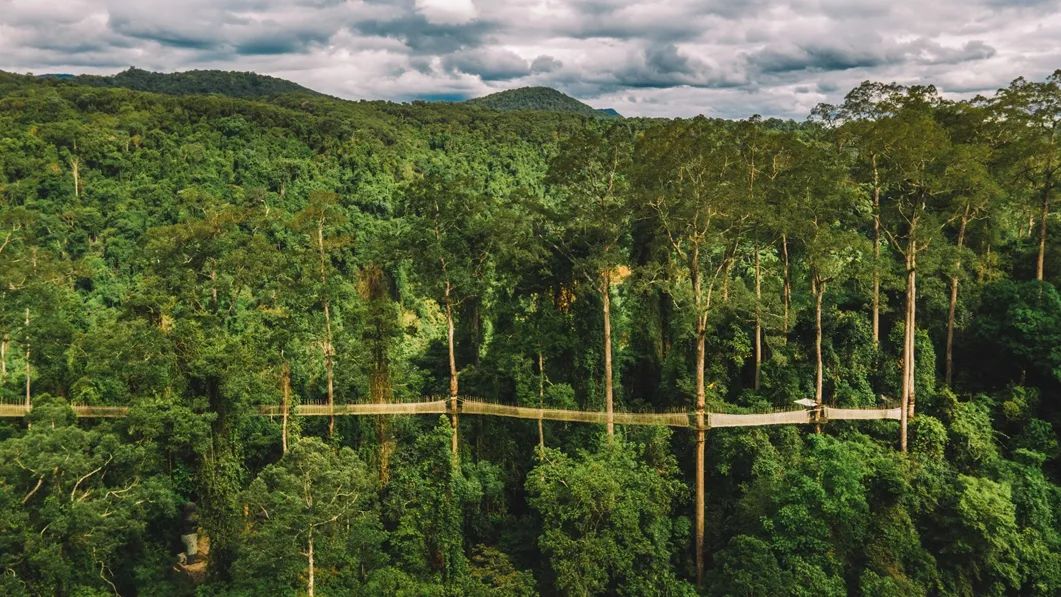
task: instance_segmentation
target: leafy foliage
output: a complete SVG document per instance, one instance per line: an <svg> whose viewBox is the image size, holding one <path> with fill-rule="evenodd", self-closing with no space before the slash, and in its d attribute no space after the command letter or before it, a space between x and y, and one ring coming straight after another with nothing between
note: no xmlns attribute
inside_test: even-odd
<svg viewBox="0 0 1061 597"><path fill-rule="evenodd" d="M1056 217L1058 76L1015 83L992 97L952 103L928 87L865 83L806 122L597 119L589 107L547 90L518 90L467 104L344 102L258 75L205 72L161 75L132 70L112 78L42 78L0 73L0 406L32 405L28 418L0 421L0 593L14 595L240 595L312 591L327 594L407 595L660 594L779 595L1054 595L1061 591L1061 402L1061 308ZM610 439L591 425L459 416L457 454L449 420L422 417L309 417L295 410L353 403L412 401L445 394L460 378L459 393L507 404L602 411L613 393L616 409L691 412L701 398L710 411L776 410L813 396L832 407L916 405L903 454L895 421L823 422L820 429L777 426L707 431L704 583L695 589L694 434L619 426ZM175 564L185 529L177 505L197 502L206 562L195 568ZM124 419L75 419L69 404L130 407Z"/></svg>

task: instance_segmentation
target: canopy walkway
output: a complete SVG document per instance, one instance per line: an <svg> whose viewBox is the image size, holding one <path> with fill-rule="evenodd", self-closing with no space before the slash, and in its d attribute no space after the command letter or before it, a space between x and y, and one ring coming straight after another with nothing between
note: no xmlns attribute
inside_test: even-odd
<svg viewBox="0 0 1061 597"><path fill-rule="evenodd" d="M830 420L900 420L900 408L876 408L852 409L823 406L820 410L815 408L757 413L734 413L705 412L706 427L711 428L820 423ZM353 416L443 414L449 413L449 399L402 403L378 403L336 404L332 409L325 404L302 404L294 406L289 413L294 416ZM597 424L607 424L606 412L540 408L490 403L462 397L458 402L458 414ZM614 423L621 425L665 426L679 428L696 428L696 412L614 412ZM75 415L80 418L118 418L128 415L129 407L107 406L72 405ZM0 417L23 417L33 408L24 404L0 404ZM274 405L258 406L259 414L266 416L282 416L282 408Z"/></svg>
<svg viewBox="0 0 1061 597"><path fill-rule="evenodd" d="M756 413L692 412L614 412L611 417L614 424L657 426L694 429L697 436L696 526L696 549L698 566L703 560L705 496L704 438L708 429L730 427L746 427L793 424L820 424L830 420L901 420L901 408L875 408L849 409L826 406L814 407L812 400L799 401L809 406L802 409ZM607 412L532 407L490 403L467 397L456 396L410 402L342 404L332 405L317 403L295 405L286 411L289 416L371 416L432 414L449 415L452 426L452 443L454 458L458 455L458 416L492 416L539 421L539 435L542 420L607 425L609 417ZM76 416L87 418L114 418L128 415L130 407L76 405L71 406ZM0 404L0 417L24 417L32 410L31 403ZM280 405L262 405L257 408L260 415L273 417L284 416L286 410Z"/></svg>

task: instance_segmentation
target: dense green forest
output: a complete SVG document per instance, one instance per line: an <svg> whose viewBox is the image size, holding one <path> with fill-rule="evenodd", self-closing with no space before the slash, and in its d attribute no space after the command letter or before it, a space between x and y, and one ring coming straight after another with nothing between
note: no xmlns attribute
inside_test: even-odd
<svg viewBox="0 0 1061 597"><path fill-rule="evenodd" d="M948 102L931 87L865 83L804 121L600 118L559 111L499 111L472 104L352 102L301 92L243 98L244 76L211 82L213 95L185 95L168 82L143 91L0 73L0 404L33 404L28 417L0 419L0 593L7 595L767 595L1055 595L1061 592L1061 232L1055 209L1061 173L1061 75L1041 81L1017 80L991 97ZM757 412L790 409L797 398L847 408L903 405L902 421L827 421L820 425L691 430L460 416L456 434L445 416L261 417L259 406L407 402L460 395L506 404L602 411ZM177 563L187 503L197 504L203 561L194 569ZM71 405L129 406L128 417L75 418ZM697 509L698 480L707 502Z"/></svg>

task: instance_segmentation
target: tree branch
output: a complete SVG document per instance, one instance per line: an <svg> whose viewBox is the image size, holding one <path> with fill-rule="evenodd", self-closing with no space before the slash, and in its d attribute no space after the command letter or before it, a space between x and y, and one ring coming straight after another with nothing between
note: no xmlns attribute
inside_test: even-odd
<svg viewBox="0 0 1061 597"><path fill-rule="evenodd" d="M80 477L75 484L70 493L70 501L74 500L75 495L80 483L84 481L93 475L99 472L113 460L113 456L110 456L102 465Z"/></svg>

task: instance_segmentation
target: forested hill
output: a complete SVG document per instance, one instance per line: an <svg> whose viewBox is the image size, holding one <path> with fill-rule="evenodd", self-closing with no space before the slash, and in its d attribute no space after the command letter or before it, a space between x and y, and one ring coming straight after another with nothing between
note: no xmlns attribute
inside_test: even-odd
<svg viewBox="0 0 1061 597"><path fill-rule="evenodd" d="M1058 220L1060 71L1042 82L1019 79L990 97L951 102L929 87L866 83L804 122L705 119L603 119L568 111L491 110L477 104L354 102L300 92L253 98L157 93L0 73L0 431L0 596L496 595L1056 596L1061 593L1061 230ZM624 411L666 413L681 429L550 420L487 418L473 404L592 412L608 423ZM442 403L446 414L343 416L363 404L400 408ZM123 418L77 418L70 405L123 406ZM900 420L844 420L841 409L890 409ZM761 427L709 426L729 415L753 413ZM188 554L189 530L201 537L199 554Z"/></svg>
<svg viewBox="0 0 1061 597"><path fill-rule="evenodd" d="M467 100L467 103L478 105L497 110L527 110L569 112L591 117L612 118L620 117L619 113L613 109L596 109L559 91L548 87L525 87L502 91L478 98Z"/></svg>
<svg viewBox="0 0 1061 597"><path fill-rule="evenodd" d="M178 95L215 94L248 99L273 97L282 94L293 93L321 95L317 92L287 80L255 73L213 70L194 70L170 73L158 73L131 67L126 70L111 76L85 75L70 76L64 75L43 75L86 85L125 88L140 91Z"/></svg>

